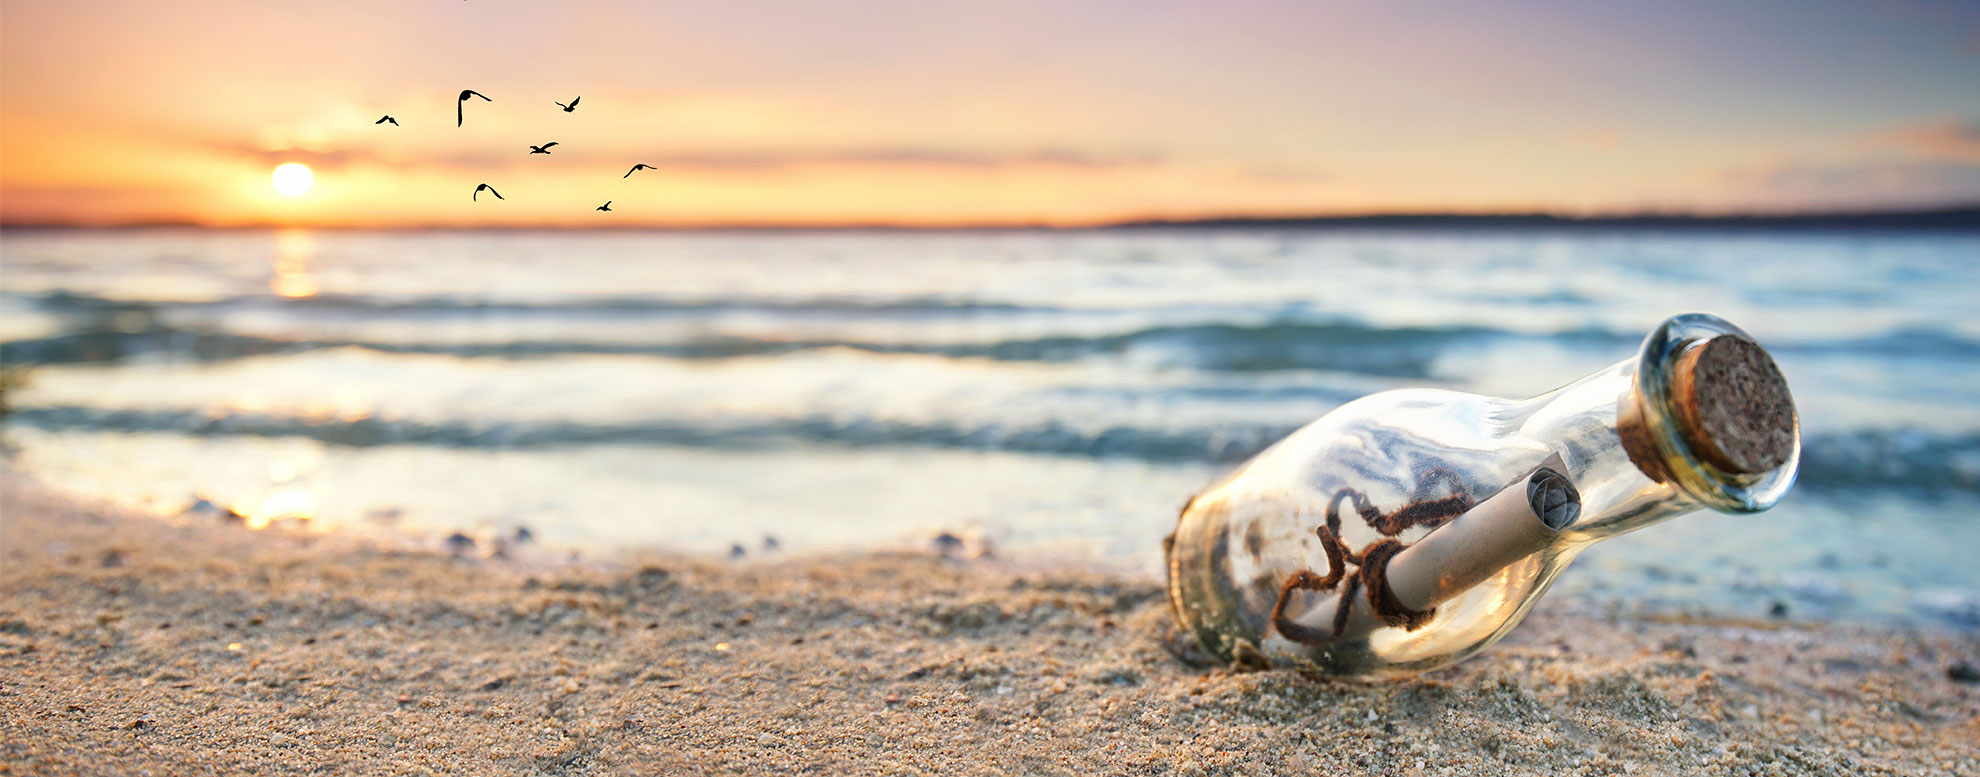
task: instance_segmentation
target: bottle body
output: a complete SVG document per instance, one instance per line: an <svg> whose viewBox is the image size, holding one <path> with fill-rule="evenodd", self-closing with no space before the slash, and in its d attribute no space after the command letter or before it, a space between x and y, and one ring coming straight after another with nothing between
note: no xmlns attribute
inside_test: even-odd
<svg viewBox="0 0 1980 777"><path fill-rule="evenodd" d="M1293 667L1324 674L1369 677L1412 673L1449 665L1487 648L1512 628L1565 567L1590 543L1706 506L1738 510L1765 509L1793 478L1793 461L1737 484L1743 495L1702 494L1668 471L1688 464L1662 462L1651 421L1672 421L1677 411L1653 404L1659 393L1641 384L1665 380L1681 354L1716 336L1745 334L1711 317L1678 317L1658 329L1639 354L1548 394L1524 400L1507 400L1443 390L1411 389L1383 392L1348 403L1280 441L1192 499L1183 512L1169 547L1169 594L1177 619L1205 650L1231 663ZM1557 526L1487 522L1485 505L1543 467L1558 470L1579 492L1579 514ZM1422 592L1390 590L1405 573L1425 582ZM1444 547L1432 553L1425 540L1439 532Z"/></svg>

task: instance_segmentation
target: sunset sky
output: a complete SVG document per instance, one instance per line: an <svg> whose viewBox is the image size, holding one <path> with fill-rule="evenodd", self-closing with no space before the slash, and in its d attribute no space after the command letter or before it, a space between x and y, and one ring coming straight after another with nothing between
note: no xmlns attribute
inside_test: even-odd
<svg viewBox="0 0 1980 777"><path fill-rule="evenodd" d="M0 7L0 219L10 223L188 221L208 224L507 225L810 223L1088 223L1126 218L1413 211L1761 211L1921 207L1980 202L1980 4L1948 2L1532 3L1100 2L513 2L506 0L358 0L354 2L10 0ZM270 171L288 161L314 169L315 186L298 198L276 192ZM455 94L464 88L493 97L467 105L466 127L454 127ZM484 181L508 199L470 201ZM552 141L551 155L529 155L527 146ZM574 114L551 104L583 95ZM660 168L621 178L635 161Z"/></svg>

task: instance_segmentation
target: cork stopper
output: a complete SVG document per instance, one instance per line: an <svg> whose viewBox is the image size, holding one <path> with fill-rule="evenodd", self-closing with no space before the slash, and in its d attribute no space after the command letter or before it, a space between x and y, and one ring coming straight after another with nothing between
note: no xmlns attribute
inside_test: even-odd
<svg viewBox="0 0 1980 777"><path fill-rule="evenodd" d="M1672 388L1680 434L1697 454L1724 472L1744 474L1767 473L1785 464L1794 453L1796 415L1786 381L1767 351L1752 341L1731 334L1715 336L1678 356Z"/></svg>

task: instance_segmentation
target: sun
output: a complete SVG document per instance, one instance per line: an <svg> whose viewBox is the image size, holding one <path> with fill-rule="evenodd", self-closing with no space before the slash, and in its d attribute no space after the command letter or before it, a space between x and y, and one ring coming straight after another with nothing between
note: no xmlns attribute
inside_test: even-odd
<svg viewBox="0 0 1980 777"><path fill-rule="evenodd" d="M305 165L294 162L282 164L274 169L272 179L274 188L282 194L291 197L299 197L307 193L313 186L313 172Z"/></svg>

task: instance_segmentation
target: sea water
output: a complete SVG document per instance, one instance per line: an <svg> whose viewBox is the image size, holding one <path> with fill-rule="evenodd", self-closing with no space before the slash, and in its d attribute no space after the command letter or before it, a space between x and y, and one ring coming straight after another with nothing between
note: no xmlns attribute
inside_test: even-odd
<svg viewBox="0 0 1980 777"><path fill-rule="evenodd" d="M818 553L912 545L943 531L981 540L1002 556L1105 564L1158 575L1160 541L1188 496L1238 461L1341 403L1383 388L1433 386L1511 397L1531 395L1631 355L1643 334L1673 312L1710 311L1746 328L1774 352L1793 389L1805 429L1800 484L1777 509L1761 515L1698 514L1604 544L1576 563L1551 596L1733 614L1902 620L1980 629L1980 300L1980 235L1969 233L1250 229L943 232L9 231L0 235L0 364L27 383L8 392L0 435L12 467L55 485L171 513L201 497L264 522L413 536L530 534L542 545L596 555L634 546L707 554Z"/></svg>

